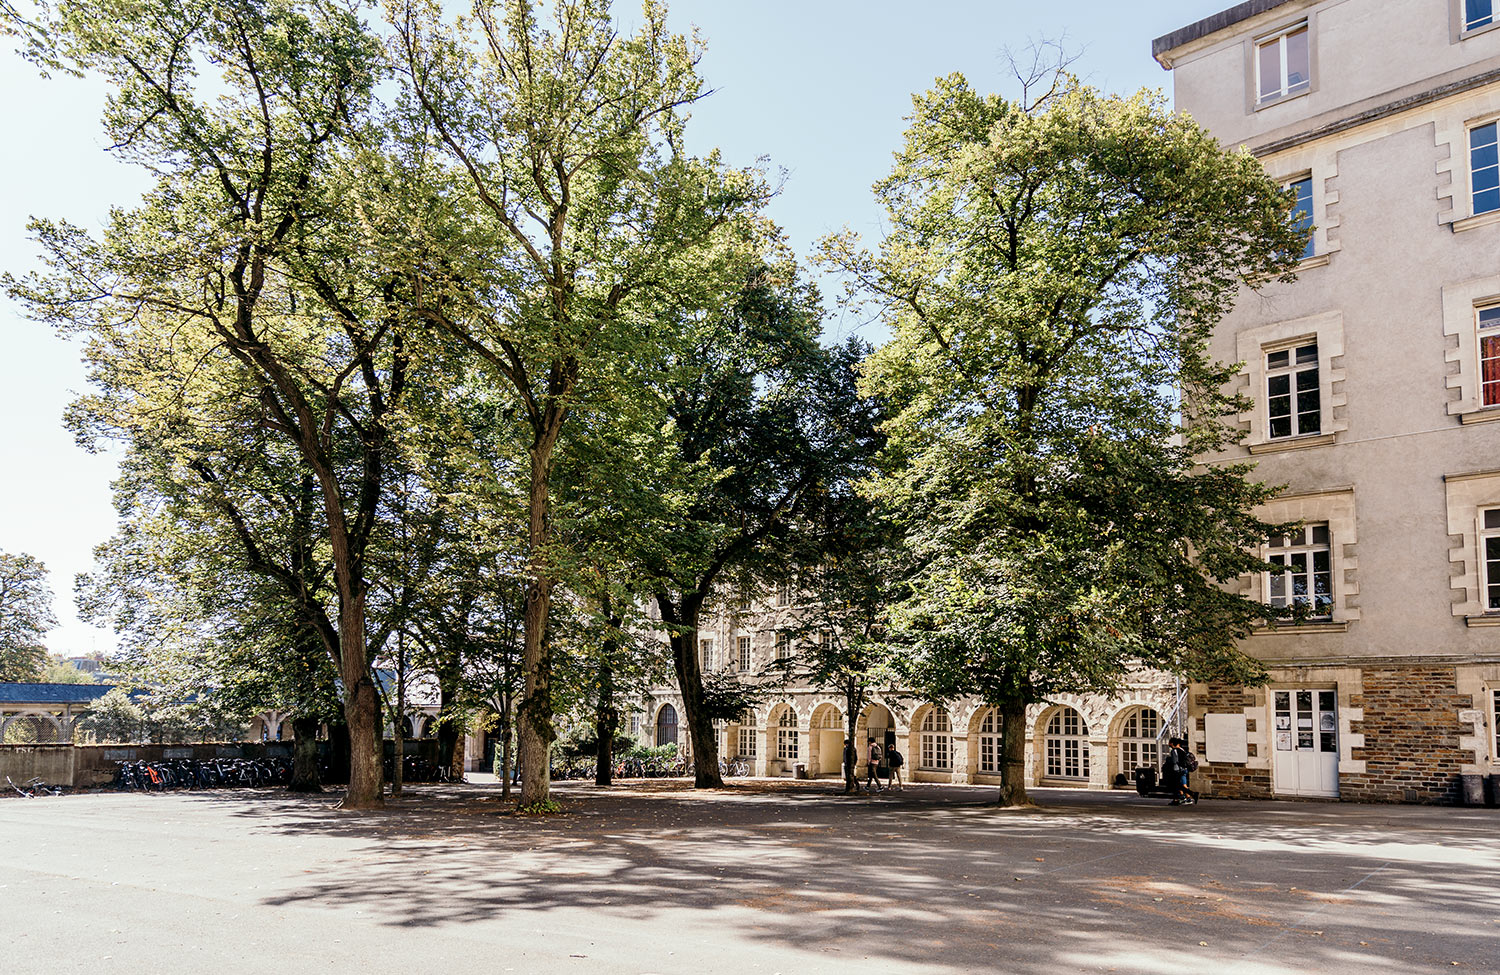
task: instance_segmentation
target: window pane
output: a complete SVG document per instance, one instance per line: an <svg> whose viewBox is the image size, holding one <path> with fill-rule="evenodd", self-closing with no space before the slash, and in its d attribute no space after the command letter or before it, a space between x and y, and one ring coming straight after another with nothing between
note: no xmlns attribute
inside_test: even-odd
<svg viewBox="0 0 1500 975"><path fill-rule="evenodd" d="M1312 186L1311 177L1293 182L1289 187L1295 194L1296 200L1293 221L1294 227L1299 230L1307 230L1313 226ZM1310 256L1314 253L1313 241L1310 235L1302 254L1303 259ZM1302 361L1303 349L1298 349L1298 361ZM1316 359L1314 345L1314 360Z"/></svg>
<svg viewBox="0 0 1500 975"><path fill-rule="evenodd" d="M1297 711L1302 712L1307 712L1312 710L1312 691L1308 690L1298 690L1296 694Z"/></svg>
<svg viewBox="0 0 1500 975"><path fill-rule="evenodd" d="M1500 328L1500 306L1495 306L1477 310L1478 327L1482 330L1492 328Z"/></svg>
<svg viewBox="0 0 1500 975"><path fill-rule="evenodd" d="M1319 710L1326 712L1331 712L1335 710L1335 695L1333 691L1320 691L1318 696L1319 706Z"/></svg>
<svg viewBox="0 0 1500 975"><path fill-rule="evenodd" d="M1484 527L1487 529L1495 529L1500 528L1500 508L1489 509L1484 512Z"/></svg>
<svg viewBox="0 0 1500 975"><path fill-rule="evenodd" d="M1500 405L1500 334L1481 334L1480 341L1482 403L1487 406Z"/></svg>
<svg viewBox="0 0 1500 975"><path fill-rule="evenodd" d="M1290 364L1290 350L1282 350L1275 352L1269 353L1267 357L1267 366L1271 369L1283 368Z"/></svg>
<svg viewBox="0 0 1500 975"><path fill-rule="evenodd" d="M1280 40L1277 39L1261 45L1258 50L1259 82L1259 95L1261 101L1270 101L1280 96L1281 89Z"/></svg>
<svg viewBox="0 0 1500 975"><path fill-rule="evenodd" d="M1466 0L1465 7L1465 29L1468 30L1487 25L1493 22L1493 5L1492 0Z"/></svg>
<svg viewBox="0 0 1500 975"><path fill-rule="evenodd" d="M1329 530L1327 525L1315 525L1310 527L1312 543L1316 545L1328 545L1330 540Z"/></svg>
<svg viewBox="0 0 1500 975"><path fill-rule="evenodd" d="M1492 123L1474 128L1471 132L1471 174L1473 193L1473 210L1476 214L1500 209L1500 160L1497 156L1497 123Z"/></svg>
<svg viewBox="0 0 1500 975"><path fill-rule="evenodd" d="M1298 364L1303 364L1316 363L1318 359L1317 344L1299 347L1296 351L1296 360Z"/></svg>
<svg viewBox="0 0 1500 975"><path fill-rule="evenodd" d="M1285 36L1286 47L1287 81L1286 88L1289 93L1305 89L1310 81L1309 33L1305 26Z"/></svg>

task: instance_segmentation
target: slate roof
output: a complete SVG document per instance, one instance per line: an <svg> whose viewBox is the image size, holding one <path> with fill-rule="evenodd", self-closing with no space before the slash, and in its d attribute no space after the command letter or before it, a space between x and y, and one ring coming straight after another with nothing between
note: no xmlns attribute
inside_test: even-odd
<svg viewBox="0 0 1500 975"><path fill-rule="evenodd" d="M54 683L0 682L0 704L76 704L89 703L111 691L115 685Z"/></svg>
<svg viewBox="0 0 1500 975"><path fill-rule="evenodd" d="M1283 5L1292 0L1248 0L1153 40L1152 45L1153 56L1159 59L1164 53L1189 42L1211 34L1262 13Z"/></svg>

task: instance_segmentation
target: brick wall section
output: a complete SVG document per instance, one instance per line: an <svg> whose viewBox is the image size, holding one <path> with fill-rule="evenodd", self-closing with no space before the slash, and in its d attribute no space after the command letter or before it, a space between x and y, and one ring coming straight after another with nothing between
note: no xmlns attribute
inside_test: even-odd
<svg viewBox="0 0 1500 975"><path fill-rule="evenodd" d="M1242 764L1208 764L1204 755L1204 732L1206 723L1203 716L1207 713L1243 714L1245 708L1255 706L1257 702L1253 691L1236 685L1222 684L1207 684L1203 692L1195 694L1193 699L1194 711L1200 711L1195 723L1196 732L1194 746L1201 764L1191 780L1192 787L1206 794L1221 798L1269 798L1272 794L1270 769L1252 769Z"/></svg>
<svg viewBox="0 0 1500 975"><path fill-rule="evenodd" d="M1351 732L1364 734L1364 746L1352 749L1351 758L1367 762L1364 774L1341 774L1340 798L1356 801L1406 803L1455 803L1460 801L1460 765L1475 762L1473 751L1458 748L1459 736L1473 734L1472 724L1459 722L1457 711L1473 707L1471 695L1457 693L1454 667L1401 667L1397 668L1368 668L1363 671L1363 694L1351 696L1350 707L1363 707L1364 719L1351 722Z"/></svg>

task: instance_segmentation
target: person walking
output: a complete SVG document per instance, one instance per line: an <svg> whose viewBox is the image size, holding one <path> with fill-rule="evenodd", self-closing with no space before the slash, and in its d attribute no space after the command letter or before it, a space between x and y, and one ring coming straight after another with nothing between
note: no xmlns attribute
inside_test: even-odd
<svg viewBox="0 0 1500 975"><path fill-rule="evenodd" d="M1170 790L1172 794L1171 805L1181 805L1181 768L1179 762L1178 738L1172 737L1168 742L1169 746L1162 760L1160 784L1163 789Z"/></svg>
<svg viewBox="0 0 1500 975"><path fill-rule="evenodd" d="M882 753L881 747L874 738L869 738L867 745L867 761L866 790L872 792L882 791L879 776L879 767L881 763Z"/></svg>
<svg viewBox="0 0 1500 975"><path fill-rule="evenodd" d="M1197 769L1198 765L1196 758L1188 748L1186 738L1176 738L1178 754L1177 763L1180 771L1179 794L1183 804L1195 804L1200 794L1190 789L1190 774Z"/></svg>
<svg viewBox="0 0 1500 975"><path fill-rule="evenodd" d="M851 738L845 738L843 752L843 761L846 772L846 788L851 788L857 792L859 787L857 777L857 751Z"/></svg>
<svg viewBox="0 0 1500 975"><path fill-rule="evenodd" d="M904 792L901 774L901 769L904 764L904 755L893 746L886 752L886 764L888 771L887 788Z"/></svg>

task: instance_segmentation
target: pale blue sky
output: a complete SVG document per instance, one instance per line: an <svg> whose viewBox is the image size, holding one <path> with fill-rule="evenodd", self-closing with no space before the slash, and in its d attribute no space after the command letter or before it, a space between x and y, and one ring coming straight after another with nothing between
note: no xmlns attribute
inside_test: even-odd
<svg viewBox="0 0 1500 975"><path fill-rule="evenodd" d="M880 215L868 187L887 172L913 92L928 89L935 77L961 70L978 89L1012 92L1001 50L1025 48L1029 38L1066 36L1067 45L1082 52L1074 69L1098 87L1121 92L1170 85L1170 77L1150 58L1150 40L1233 4L1228 0L1081 0L1073 3L991 2L855 2L851 0L678 0L670 5L675 28L697 24L709 46L700 70L717 93L696 107L689 137L695 152L717 145L731 163L748 164L763 156L771 168L786 170L785 189L770 209L802 256L819 236L848 225L867 235L880 233ZM79 653L113 648L113 636L78 623L72 607L73 576L90 568L92 547L112 534L115 518L108 491L114 462L82 451L61 424L62 411L85 380L74 349L0 299L0 551L32 553L50 568L61 625L49 641L54 652ZM112 205L129 205L146 185L144 176L110 158L97 126L104 90L93 81L40 77L7 49L0 59L0 266L18 272L36 266L36 247L24 232L28 215L37 214L97 227ZM842 335L860 323L841 321L833 308L828 331ZM616 1L628 18L635 5Z"/></svg>

